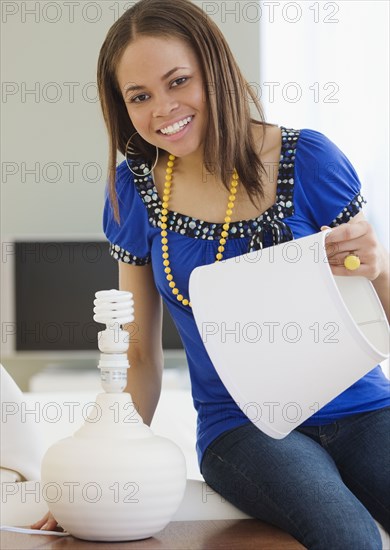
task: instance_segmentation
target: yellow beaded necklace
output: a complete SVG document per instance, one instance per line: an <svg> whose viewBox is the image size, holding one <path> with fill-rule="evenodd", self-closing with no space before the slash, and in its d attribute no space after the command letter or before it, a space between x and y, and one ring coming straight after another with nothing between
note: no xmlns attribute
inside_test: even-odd
<svg viewBox="0 0 390 550"><path fill-rule="evenodd" d="M167 219L172 182L174 162L176 157L173 155L169 155L166 170L162 207L160 218L162 252L163 264L165 269L166 277L172 292L176 299L185 306L191 307L191 303L188 299L184 298L177 288L173 278L172 271L170 265L168 247ZM223 229L219 243L218 252L216 255L216 262L222 260L228 233L230 223L237 191L238 181L239 177L235 169L234 171L229 194L229 199L224 220Z"/></svg>

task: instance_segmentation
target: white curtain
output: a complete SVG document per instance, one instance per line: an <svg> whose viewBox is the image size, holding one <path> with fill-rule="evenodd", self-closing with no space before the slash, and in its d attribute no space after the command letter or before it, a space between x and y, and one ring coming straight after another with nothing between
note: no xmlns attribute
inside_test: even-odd
<svg viewBox="0 0 390 550"><path fill-rule="evenodd" d="M389 2L380 0L299 1L260 1L260 40L261 48L260 85L253 83L261 97L268 121L289 127L314 129L324 133L348 156L358 173L363 185L363 194L368 202L365 211L382 242L389 248L389 166L388 162L389 144L389 37L388 32Z"/></svg>

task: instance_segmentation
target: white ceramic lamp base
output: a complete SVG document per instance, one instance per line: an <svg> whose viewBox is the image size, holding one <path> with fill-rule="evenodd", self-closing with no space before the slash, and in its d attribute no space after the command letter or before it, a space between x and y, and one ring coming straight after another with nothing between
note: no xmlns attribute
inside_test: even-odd
<svg viewBox="0 0 390 550"><path fill-rule="evenodd" d="M78 538L97 541L121 541L141 539L152 536L164 528L178 509L185 491L186 469L183 453L175 444L165 438L154 436L152 431L142 421L135 409L129 394L99 394L95 404L91 404L89 421L72 437L61 440L48 450L42 464L42 484L49 509L62 527Z"/></svg>

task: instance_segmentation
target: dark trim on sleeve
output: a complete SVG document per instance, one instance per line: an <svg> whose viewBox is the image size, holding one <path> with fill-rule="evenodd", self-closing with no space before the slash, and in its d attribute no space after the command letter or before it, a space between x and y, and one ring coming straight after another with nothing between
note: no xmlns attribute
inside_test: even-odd
<svg viewBox="0 0 390 550"><path fill-rule="evenodd" d="M138 266L143 266L149 264L151 260L150 254L144 258L142 258L132 254L118 245L110 243L109 250L110 255L116 260L121 261L128 264Z"/></svg>
<svg viewBox="0 0 390 550"><path fill-rule="evenodd" d="M329 225L331 227L335 227L343 223L346 223L362 210L363 206L367 201L362 196L359 192L350 202L340 213Z"/></svg>

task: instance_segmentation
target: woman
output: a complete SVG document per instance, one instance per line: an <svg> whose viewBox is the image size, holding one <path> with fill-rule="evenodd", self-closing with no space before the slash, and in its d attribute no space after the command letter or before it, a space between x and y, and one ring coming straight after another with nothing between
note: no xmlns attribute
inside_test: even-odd
<svg viewBox="0 0 390 550"><path fill-rule="evenodd" d="M110 139L109 192L104 211L104 227L114 258L119 260L120 288L134 293L138 331L129 349L130 370L128 388L145 422L150 424L160 395L163 360L161 344L161 296L166 302L182 337L190 370L194 403L198 413L197 450L201 472L210 486L246 513L283 528L310 549L382 548L374 518L390 531L389 508L389 449L390 401L388 382L379 366L282 440L271 439L255 427L239 409L219 379L197 331L188 296L188 277L195 267L314 233L326 225L334 228L327 239L328 256L334 275L361 276L371 279L388 314L389 269L387 255L363 215L359 179L346 157L322 134L309 130L289 130L265 123L261 108L242 76L220 31L200 9L187 0L141 0L112 26L101 49L98 66L98 83L103 113ZM56 521L49 515L34 526L52 530ZM257 106L259 122L250 118L249 102ZM127 158L116 168L117 149Z"/></svg>

